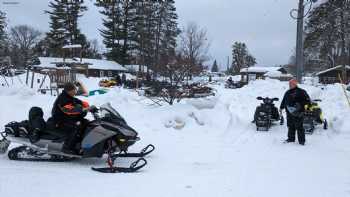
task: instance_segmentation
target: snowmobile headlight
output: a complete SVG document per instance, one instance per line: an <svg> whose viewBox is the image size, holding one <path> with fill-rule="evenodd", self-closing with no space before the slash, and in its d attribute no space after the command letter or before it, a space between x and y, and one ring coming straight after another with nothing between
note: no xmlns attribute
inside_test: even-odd
<svg viewBox="0 0 350 197"><path fill-rule="evenodd" d="M118 139L120 140L118 141L123 143L127 141L126 139Z"/></svg>

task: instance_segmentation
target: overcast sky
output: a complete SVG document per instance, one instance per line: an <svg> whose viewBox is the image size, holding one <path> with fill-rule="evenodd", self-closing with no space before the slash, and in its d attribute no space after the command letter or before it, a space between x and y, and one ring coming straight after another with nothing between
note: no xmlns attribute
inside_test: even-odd
<svg viewBox="0 0 350 197"><path fill-rule="evenodd" d="M226 67L227 58L229 55L231 60L231 46L234 41L239 41L246 42L250 51L257 59L259 65L264 66L278 65L287 63L295 45L296 23L289 15L290 9L297 7L297 0L176 0L176 4L179 17L180 26L184 26L189 22L196 22L201 26L206 28L208 32L208 36L211 43L210 53L212 60L216 59L222 67ZM43 12L47 9L49 0L0 0L0 10L5 11L8 17L9 25L27 24L35 27L43 31L48 31L48 15ZM101 28L101 16L93 5L92 0L85 0L90 9L85 14L79 23L83 33L90 39L96 38L101 41L97 28ZM18 4L9 4L5 2L18 2Z"/></svg>

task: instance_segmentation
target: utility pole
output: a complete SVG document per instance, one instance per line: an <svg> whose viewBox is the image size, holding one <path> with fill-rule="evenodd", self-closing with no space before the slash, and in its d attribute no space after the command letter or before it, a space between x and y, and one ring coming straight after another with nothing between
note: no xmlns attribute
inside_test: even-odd
<svg viewBox="0 0 350 197"><path fill-rule="evenodd" d="M227 57L227 70L225 71L229 72L230 70L230 64L229 66L230 61L230 57L228 55Z"/></svg>
<svg viewBox="0 0 350 197"><path fill-rule="evenodd" d="M303 37L304 17L304 0L299 0L298 14L297 19L297 30L296 49L296 57L297 75L297 79L301 84L304 72L304 45Z"/></svg>
<svg viewBox="0 0 350 197"><path fill-rule="evenodd" d="M297 79L301 84L304 73L304 40L303 36L304 24L304 18L308 15L312 8L313 3L315 3L319 0L299 0L299 4L298 9L292 9L290 13L290 14L292 18L297 20L297 29L296 50L296 57L297 75ZM310 7L309 11L306 13L304 13L306 4L307 5L311 6ZM297 17L293 16L293 12L297 12Z"/></svg>

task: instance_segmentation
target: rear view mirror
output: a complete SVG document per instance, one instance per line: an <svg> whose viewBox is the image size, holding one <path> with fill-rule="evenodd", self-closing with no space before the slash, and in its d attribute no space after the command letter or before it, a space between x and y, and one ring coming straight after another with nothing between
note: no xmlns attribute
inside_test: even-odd
<svg viewBox="0 0 350 197"><path fill-rule="evenodd" d="M257 96L257 100L263 100L263 98L259 96L258 98Z"/></svg>
<svg viewBox="0 0 350 197"><path fill-rule="evenodd" d="M271 100L275 101L279 101L279 98L274 98Z"/></svg>
<svg viewBox="0 0 350 197"><path fill-rule="evenodd" d="M312 101L316 102L322 102L322 100L320 99L316 99Z"/></svg>

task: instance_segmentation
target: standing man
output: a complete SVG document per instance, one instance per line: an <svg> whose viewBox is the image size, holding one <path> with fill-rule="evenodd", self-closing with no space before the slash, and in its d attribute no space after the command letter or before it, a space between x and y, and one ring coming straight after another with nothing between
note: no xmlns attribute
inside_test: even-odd
<svg viewBox="0 0 350 197"><path fill-rule="evenodd" d="M286 109L287 117L288 135L288 139L284 142L288 143L295 142L295 134L297 130L299 144L301 145L305 145L305 132L303 126L303 117L304 107L305 105L310 103L310 98L306 91L298 87L298 84L297 80L293 79L289 81L289 85L290 89L286 92L281 103L280 110Z"/></svg>

